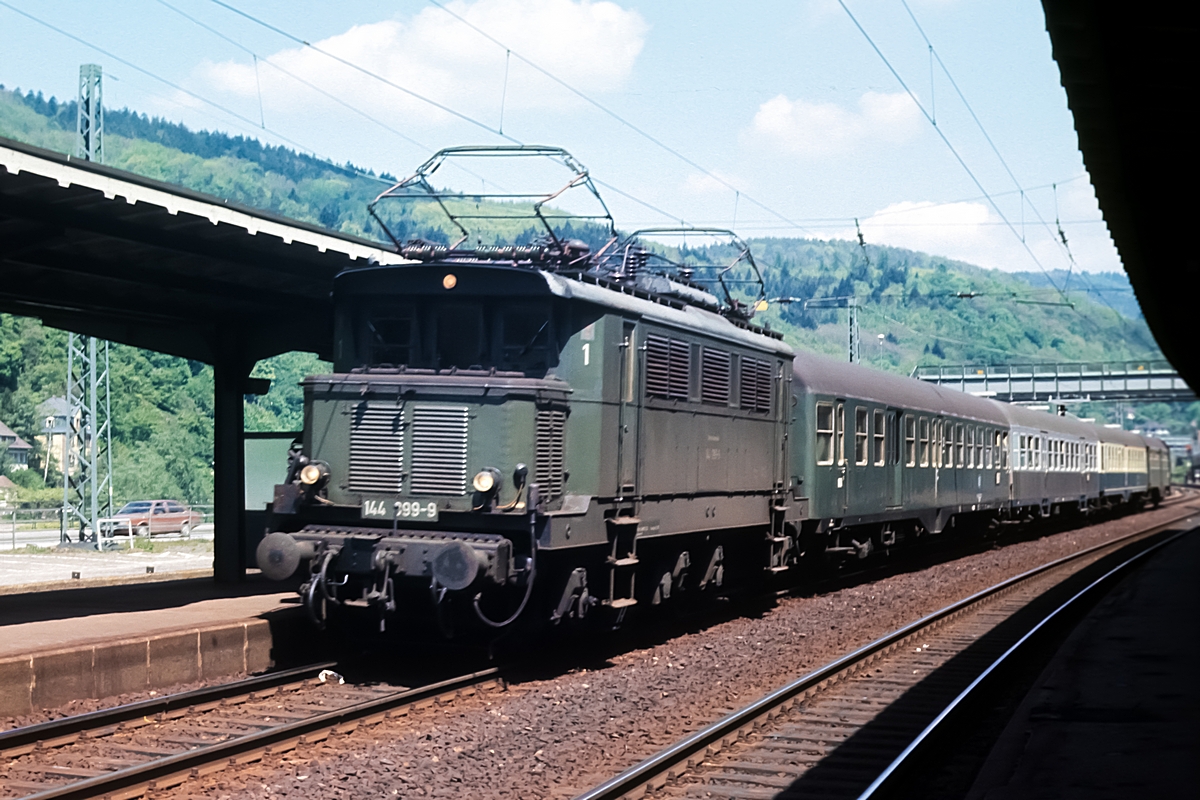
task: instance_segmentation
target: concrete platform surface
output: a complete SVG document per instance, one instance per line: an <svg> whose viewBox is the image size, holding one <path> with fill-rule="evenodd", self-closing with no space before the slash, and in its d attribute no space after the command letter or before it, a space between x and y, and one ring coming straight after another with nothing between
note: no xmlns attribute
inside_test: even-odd
<svg viewBox="0 0 1200 800"><path fill-rule="evenodd" d="M157 575L173 572L193 572L212 569L212 545L197 541L177 544L180 549L163 552L147 552L135 549L104 552L84 550L55 550L50 552L32 553L17 552L0 554L0 594L10 587L19 590L22 585L69 581L77 574L85 581L118 577L134 577L146 575L149 568ZM186 549L189 544L197 549Z"/></svg>
<svg viewBox="0 0 1200 800"><path fill-rule="evenodd" d="M200 680L260 672L271 666L273 646L279 629L298 621L294 592L278 592L278 584L252 580L235 586L217 586L209 577L135 585L115 585L0 596L0 715L18 715L83 698L99 698Z"/></svg>
<svg viewBox="0 0 1200 800"><path fill-rule="evenodd" d="M1198 529L1162 549L1136 572L1128 577L1081 623L1042 674L993 749L968 796L973 800L1147 798L1193 798L1200 794L1200 556L1200 533Z"/></svg>

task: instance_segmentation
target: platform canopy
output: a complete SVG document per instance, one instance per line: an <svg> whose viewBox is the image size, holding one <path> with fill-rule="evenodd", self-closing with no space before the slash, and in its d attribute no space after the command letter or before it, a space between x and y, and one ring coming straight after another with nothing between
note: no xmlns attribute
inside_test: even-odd
<svg viewBox="0 0 1200 800"><path fill-rule="evenodd" d="M1196 92L1198 72L1195 54L1198 10L1195 4L1152 1L1136 3L1087 0L1043 0L1047 27L1083 155L1099 204L1145 317L1163 352L1192 388L1200 387L1200 349L1195 344L1195 281L1200 265L1194 236L1197 178L1196 126L1187 120Z"/></svg>
<svg viewBox="0 0 1200 800"><path fill-rule="evenodd" d="M162 352L213 363L234 350L247 370L260 358L292 350L312 351L329 359L332 341L330 293L334 274L374 258L386 263L399 260L376 243L251 209L179 187L0 138L0 310L39 318L49 325Z"/></svg>

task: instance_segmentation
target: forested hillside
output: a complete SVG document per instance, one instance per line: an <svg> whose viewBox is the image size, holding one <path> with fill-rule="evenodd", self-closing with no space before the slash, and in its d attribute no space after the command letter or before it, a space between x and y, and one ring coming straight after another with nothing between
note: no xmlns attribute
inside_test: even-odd
<svg viewBox="0 0 1200 800"><path fill-rule="evenodd" d="M764 273L769 298L857 297L866 363L907 374L917 363L1006 362L1017 360L1095 360L1158 355L1144 322L1115 291L1107 298L1120 313L1099 302L1099 295L1070 294L1075 307L1066 306L1041 274L1011 275L892 247L782 238L749 242ZM365 209L392 176L375 176L352 165L337 165L247 138L202 131L125 110L106 110L106 164L353 235L382 238ZM112 353L115 486L121 498L155 495L208 503L212 485L212 372L205 365L115 344ZM37 404L64 391L66 334L29 319L0 315L0 418L31 443L38 430ZM74 142L75 105L0 89L0 136L68 153ZM268 395L247 399L246 417L249 430L297 430L301 424L299 378L326 367L309 354L291 353L259 364L254 375L273 379ZM840 356L846 350L845 310L806 310L802 303L773 303L757 318L782 331L792 344ZM452 229L431 207L417 205L394 219L401 235L447 241ZM537 233L524 219L499 222L482 235L482 241L527 241ZM36 469L13 477L34 491L40 483L40 461L35 453ZM1183 429L1200 409L1173 409L1170 422ZM570 235L594 240L597 229L580 223ZM1106 289L1119 289L1120 280L1104 283Z"/></svg>

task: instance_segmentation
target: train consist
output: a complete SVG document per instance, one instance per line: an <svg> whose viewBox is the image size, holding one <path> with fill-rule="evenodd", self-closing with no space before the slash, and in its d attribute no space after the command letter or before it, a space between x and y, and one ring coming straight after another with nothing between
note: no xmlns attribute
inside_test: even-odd
<svg viewBox="0 0 1200 800"><path fill-rule="evenodd" d="M672 265L631 236L595 249L559 236L534 204L549 234L528 246L468 248L396 241L406 263L349 270L335 279L335 372L305 379L305 435L291 456L288 479L276 488L270 531L257 550L258 565L269 578L283 580L304 569L301 593L314 621L322 625L333 614L377 615L381 629L390 617L471 621L480 629L596 618L619 623L632 608L685 602L739 582L787 581L810 559L861 559L911 540L1038 518L1160 501L1169 484L1168 448L1156 440L997 402L798 351L751 318L764 297L727 290L735 274L762 286L747 248L722 265ZM451 152L443 152L394 192L421 186ZM580 167L572 185L591 185Z"/></svg>

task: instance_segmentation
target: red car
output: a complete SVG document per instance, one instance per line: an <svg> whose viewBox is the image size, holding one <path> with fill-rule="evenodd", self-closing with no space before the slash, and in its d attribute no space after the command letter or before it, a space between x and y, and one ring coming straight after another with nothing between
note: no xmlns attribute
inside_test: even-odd
<svg viewBox="0 0 1200 800"><path fill-rule="evenodd" d="M140 537L163 533L179 533L186 537L193 527L203 520L203 515L193 510L184 503L173 500L140 500L126 503L121 509L104 523L105 527L111 526L113 535L127 534L131 531Z"/></svg>

